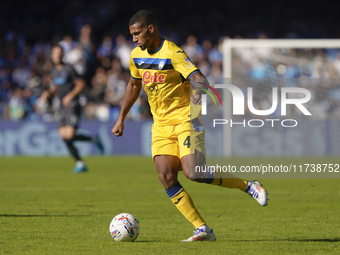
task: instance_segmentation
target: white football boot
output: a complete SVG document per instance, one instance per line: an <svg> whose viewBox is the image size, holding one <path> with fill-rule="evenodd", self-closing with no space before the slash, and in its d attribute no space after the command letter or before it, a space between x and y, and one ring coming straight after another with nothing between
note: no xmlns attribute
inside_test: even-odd
<svg viewBox="0 0 340 255"><path fill-rule="evenodd" d="M245 192L251 196L262 206L266 206L269 199L267 197L268 193L267 192L262 186L262 185L259 181L255 180L253 181L248 181L248 186Z"/></svg>
<svg viewBox="0 0 340 255"><path fill-rule="evenodd" d="M194 235L189 238L185 240L180 241L182 242L186 242L203 241L216 241L216 238L214 233L212 229L210 229L207 227L199 227L195 232L194 230Z"/></svg>

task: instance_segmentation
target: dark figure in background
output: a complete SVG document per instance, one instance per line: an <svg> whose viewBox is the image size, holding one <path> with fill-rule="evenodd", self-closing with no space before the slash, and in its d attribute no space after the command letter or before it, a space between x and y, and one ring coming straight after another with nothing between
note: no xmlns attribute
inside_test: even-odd
<svg viewBox="0 0 340 255"><path fill-rule="evenodd" d="M103 153L103 146L98 136L92 137L85 135L80 135L76 134L80 119L81 113L81 107L79 103L79 95L85 87L85 81L80 77L77 74L71 65L63 63L63 50L61 46L58 45L53 47L51 55L52 61L54 65L51 75L52 75L52 83L49 89L43 92L40 99L42 103L46 102L47 98L56 93L59 97L61 101L61 106L58 124L59 128L59 133L61 137L65 142L71 155L76 161L76 165L73 171L76 173L85 172L87 171L87 167L79 155L78 151L74 145L74 141L86 141L94 143L98 148L100 153Z"/></svg>

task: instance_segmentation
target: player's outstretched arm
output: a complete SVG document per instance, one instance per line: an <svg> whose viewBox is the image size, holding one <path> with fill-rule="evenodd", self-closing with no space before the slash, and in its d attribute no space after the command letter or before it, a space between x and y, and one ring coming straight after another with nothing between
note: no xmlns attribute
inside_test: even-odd
<svg viewBox="0 0 340 255"><path fill-rule="evenodd" d="M39 98L36 102L37 111L41 114L45 112L45 105L47 101L47 100L50 96L56 92L56 85L52 85L49 89L43 91L40 97Z"/></svg>
<svg viewBox="0 0 340 255"><path fill-rule="evenodd" d="M141 90L141 80L136 80L132 78L130 78L130 80L126 88L123 100L122 105L119 116L112 130L113 134L118 137L123 135L124 125L124 121L127 114L135 102L138 98Z"/></svg>
<svg viewBox="0 0 340 255"><path fill-rule="evenodd" d="M193 82L195 85L197 87L206 89L206 87L202 84L206 84L209 85L208 81L204 75L199 72L195 72L190 78L190 82ZM195 104L201 104L201 95L207 93L203 90L197 89L195 95L191 96L191 101Z"/></svg>

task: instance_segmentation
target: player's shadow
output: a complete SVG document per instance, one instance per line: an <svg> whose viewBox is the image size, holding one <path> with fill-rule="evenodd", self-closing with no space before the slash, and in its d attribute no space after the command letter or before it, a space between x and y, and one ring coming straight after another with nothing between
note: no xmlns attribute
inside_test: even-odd
<svg viewBox="0 0 340 255"><path fill-rule="evenodd" d="M162 242L160 241L145 240L140 240L142 241L137 240L133 242L136 243L142 243L147 242L145 243L154 242Z"/></svg>
<svg viewBox="0 0 340 255"><path fill-rule="evenodd" d="M288 238L286 239L272 239L254 240L236 240L236 242L262 242L271 241L269 242L277 241L281 241L298 242L340 242L340 237L335 237L337 238L324 238L318 239L314 238L308 239L309 238L303 239Z"/></svg>
<svg viewBox="0 0 340 255"><path fill-rule="evenodd" d="M13 214L0 214L0 217L86 217L91 215L29 215Z"/></svg>

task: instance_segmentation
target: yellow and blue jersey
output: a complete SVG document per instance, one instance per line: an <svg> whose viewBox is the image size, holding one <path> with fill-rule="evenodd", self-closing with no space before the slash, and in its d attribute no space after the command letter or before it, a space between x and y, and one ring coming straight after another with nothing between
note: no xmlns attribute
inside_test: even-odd
<svg viewBox="0 0 340 255"><path fill-rule="evenodd" d="M185 52L174 43L163 39L161 45L154 52L144 51L137 47L131 52L130 67L131 77L142 81L144 89L148 96L148 99L155 123L162 125L176 125L190 120L190 84L189 80L190 76L200 71L191 61Z"/></svg>

